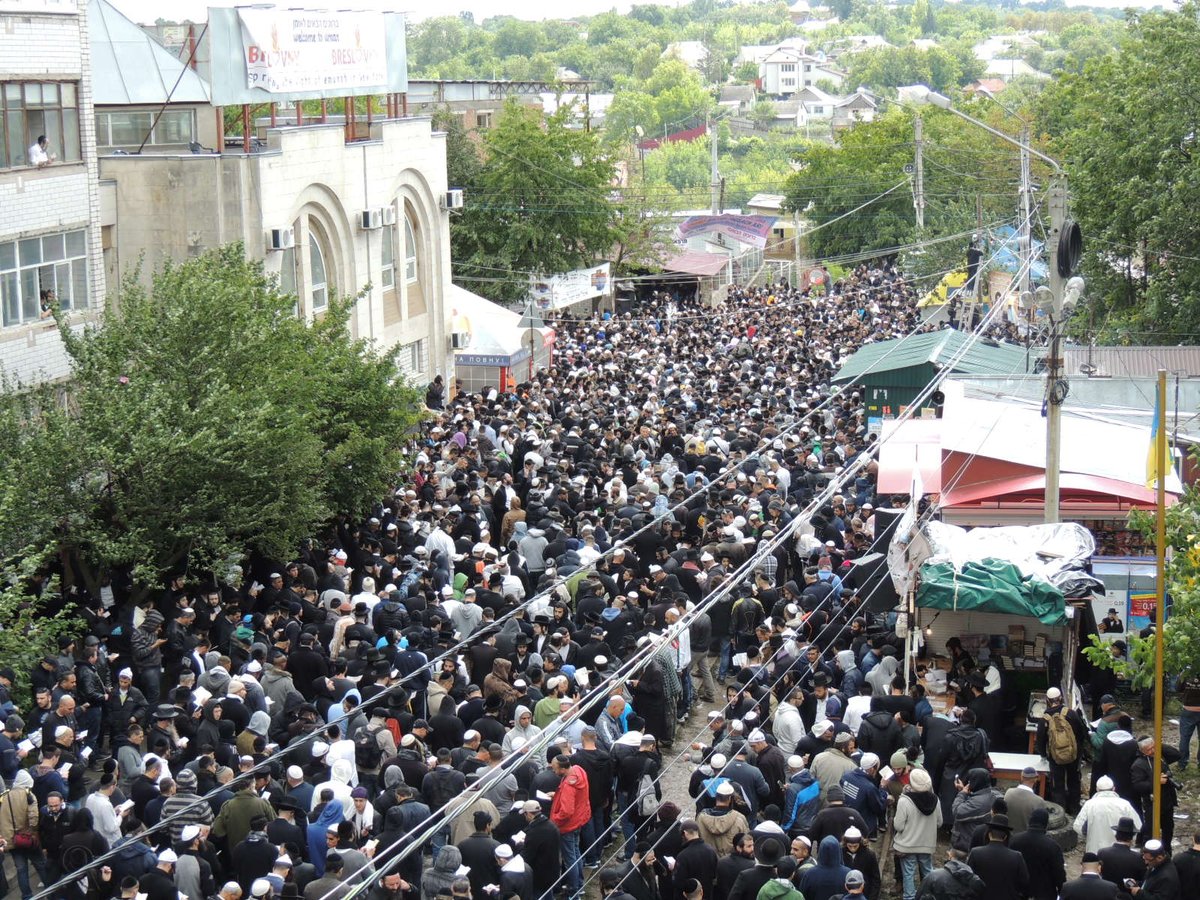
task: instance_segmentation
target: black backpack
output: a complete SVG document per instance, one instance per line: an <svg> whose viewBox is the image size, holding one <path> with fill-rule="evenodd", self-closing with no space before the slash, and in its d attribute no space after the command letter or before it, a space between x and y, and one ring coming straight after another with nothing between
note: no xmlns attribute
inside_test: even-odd
<svg viewBox="0 0 1200 900"><path fill-rule="evenodd" d="M355 739L355 760L357 767L362 769L373 770L378 768L382 761L383 753L378 741L378 729L373 731L367 727L363 727Z"/></svg>

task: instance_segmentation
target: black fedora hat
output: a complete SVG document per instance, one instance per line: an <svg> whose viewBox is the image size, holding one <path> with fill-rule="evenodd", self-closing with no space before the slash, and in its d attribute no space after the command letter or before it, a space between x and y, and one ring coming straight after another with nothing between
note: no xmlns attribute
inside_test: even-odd
<svg viewBox="0 0 1200 900"><path fill-rule="evenodd" d="M988 831L992 830L1008 832L1012 832L1013 829L1006 814L996 814L986 824Z"/></svg>
<svg viewBox="0 0 1200 900"><path fill-rule="evenodd" d="M1113 831L1119 836L1124 835L1132 836L1138 832L1138 828L1131 817L1120 817L1115 825L1111 826Z"/></svg>

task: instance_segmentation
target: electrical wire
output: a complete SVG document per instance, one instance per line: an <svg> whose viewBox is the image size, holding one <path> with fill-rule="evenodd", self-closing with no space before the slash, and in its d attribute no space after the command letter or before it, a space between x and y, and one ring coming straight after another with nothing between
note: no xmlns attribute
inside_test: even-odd
<svg viewBox="0 0 1200 900"><path fill-rule="evenodd" d="M875 443L835 476L819 494L776 535L756 547L755 553L738 570L742 581L766 555L772 553L805 524L811 519L812 514L828 501L851 479L855 477L877 456L882 445L897 432L893 431L890 435ZM413 839L403 852L395 853L381 870L376 872L372 879L382 877L398 866L408 855L428 841L443 825L440 819L444 818L448 821L467 809L472 801L461 802L452 815L446 816L445 811L449 804L397 840ZM899 423L911 417L924 401L949 374L961 359L982 336L1002 305L997 304L981 321L977 327L950 360L918 394L911 405L897 418ZM534 739L531 753L546 748L551 740L582 715L582 710L599 698L603 684L600 684L573 708L568 720L553 723ZM687 611L674 625L669 626L660 641L660 646L671 640L690 624L689 618L693 618L721 597L728 595L729 591L721 592L727 586L724 584L700 604ZM348 895L351 900L371 885L369 881L356 886ZM425 828L418 838L417 832L432 819L440 820ZM503 774L502 767L497 767L489 772ZM621 675L619 670L609 681L614 681ZM478 789L478 793L484 793L489 785ZM653 647L652 641L644 646ZM729 590L736 586L730 582ZM390 852L394 844L384 852ZM648 662L648 655L643 662Z"/></svg>

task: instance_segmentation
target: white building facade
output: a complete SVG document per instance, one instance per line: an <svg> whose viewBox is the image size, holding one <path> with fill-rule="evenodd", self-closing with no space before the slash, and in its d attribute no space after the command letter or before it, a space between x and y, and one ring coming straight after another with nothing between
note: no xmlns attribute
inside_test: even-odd
<svg viewBox="0 0 1200 900"><path fill-rule="evenodd" d="M6 379L26 384L67 377L68 359L47 305L57 300L74 327L80 327L103 311L105 296L100 209L85 0L0 0L0 371ZM37 166L32 151L40 135L46 135L50 164Z"/></svg>

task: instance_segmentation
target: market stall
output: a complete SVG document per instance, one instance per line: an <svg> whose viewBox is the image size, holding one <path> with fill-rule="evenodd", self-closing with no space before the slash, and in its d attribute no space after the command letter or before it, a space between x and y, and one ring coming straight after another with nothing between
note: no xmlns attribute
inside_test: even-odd
<svg viewBox="0 0 1200 900"><path fill-rule="evenodd" d="M521 327L522 316L455 285L448 285L446 294L447 304L452 310L452 321L464 323L457 326L455 353L456 374L464 390L471 392L491 387L508 391L517 383L528 379L532 372L549 364L553 348L555 331L547 327Z"/></svg>
<svg viewBox="0 0 1200 900"><path fill-rule="evenodd" d="M943 671L950 667L943 648L953 636L981 667L994 661L1002 673L1005 719L1015 729L1019 714L1025 714L1025 741L1010 740L1010 745L1032 753L1036 725L1048 687L1059 686L1069 697L1074 696L1073 662L1080 640L1077 611L1102 584L1084 571L1095 547L1089 532L1077 524L965 529L937 521L921 521L913 510L903 516L889 549L889 568L898 591L906 598L911 625L906 649L935 709L945 711L952 705Z"/></svg>

